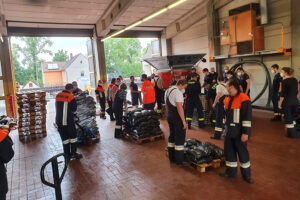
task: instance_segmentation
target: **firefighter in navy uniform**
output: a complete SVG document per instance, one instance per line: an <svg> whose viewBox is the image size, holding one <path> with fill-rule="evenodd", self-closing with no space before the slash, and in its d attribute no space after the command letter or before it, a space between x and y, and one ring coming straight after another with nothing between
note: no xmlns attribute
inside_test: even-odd
<svg viewBox="0 0 300 200"><path fill-rule="evenodd" d="M74 88L73 90L73 94L76 95L80 93L82 93L82 91L79 87L78 89L78 83L75 81L73 81L72 84Z"/></svg>
<svg viewBox="0 0 300 200"><path fill-rule="evenodd" d="M238 81L234 80L230 80L228 87L229 97L226 97L224 101L226 116L226 134L224 144L224 150L226 161L226 172L219 175L225 178L235 178L237 175L237 153L239 158L241 172L244 180L249 184L253 184L251 177L250 164L249 153L247 149L247 142L251 132L252 111L250 98L245 94L240 91L240 86Z"/></svg>
<svg viewBox="0 0 300 200"><path fill-rule="evenodd" d="M187 80L179 80L176 85L168 89L165 94L165 99L167 110L168 110L167 115L167 119L169 126L170 131L170 135L168 141L168 153L170 162L175 163L179 165L185 165L189 164L184 161L184 145L187 125L184 117L184 113L183 104L184 100L183 95L184 91L187 86Z"/></svg>
<svg viewBox="0 0 300 200"><path fill-rule="evenodd" d="M191 129L191 124L193 117L194 112L194 108L198 109L197 110L198 116L198 126L201 128L205 127L204 126L204 118L203 107L199 97L201 93L201 86L199 82L197 81L198 75L195 73L194 72L191 76L191 80L187 82L186 95L187 96L186 103L186 120L188 125L188 129Z"/></svg>
<svg viewBox="0 0 300 200"><path fill-rule="evenodd" d="M13 142L9 135L10 129L7 125L0 127L0 200L4 200L6 199L6 195L8 191L8 184L7 180L6 169L5 164L6 164L13 158L14 154L13 146Z"/></svg>
<svg viewBox="0 0 300 200"><path fill-rule="evenodd" d="M105 106L106 102L105 91L103 87L103 83L104 84L102 80L99 80L98 83L98 85L95 91L95 92L97 99L97 100L100 104L101 111L100 114L100 118L105 119L106 119L105 112Z"/></svg>
<svg viewBox="0 0 300 200"><path fill-rule="evenodd" d="M155 93L155 97L157 105L157 113L160 114L161 114L162 105L163 101L163 96L164 92L163 87L163 79L162 79L157 75L155 75L153 79L152 78L154 85Z"/></svg>
<svg viewBox="0 0 300 200"><path fill-rule="evenodd" d="M114 137L117 138L121 138L123 135L122 127L123 117L123 105L125 106L125 110L127 110L126 98L127 94L127 87L125 83L120 84L120 88L115 95L115 97L113 103L113 111L115 115L116 121L115 129L115 133Z"/></svg>
<svg viewBox="0 0 300 200"><path fill-rule="evenodd" d="M278 109L278 104L280 96L280 90L282 79L282 78L279 71L279 66L276 64L275 64L271 66L272 73L276 74L275 75L273 81L272 101L274 112L274 117L270 120L273 121L281 121L281 112L279 108Z"/></svg>
<svg viewBox="0 0 300 200"><path fill-rule="evenodd" d="M74 88L72 84L67 84L62 92L58 93L56 97L56 123L58 127L58 129L63 145L63 149L65 154L69 160L78 159L82 158L82 155L77 153L77 134L75 126L74 117L75 113L77 109L77 104L74 96L72 93Z"/></svg>
<svg viewBox="0 0 300 200"><path fill-rule="evenodd" d="M282 70L283 81L282 82L282 89L279 104L279 108L283 109L285 125L287 129L287 137L292 138L299 138L299 134L297 132L297 125L296 121L297 117L297 111L298 101L297 97L298 91L298 83L297 79L292 76L294 72L295 71L291 68L287 67L283 67Z"/></svg>

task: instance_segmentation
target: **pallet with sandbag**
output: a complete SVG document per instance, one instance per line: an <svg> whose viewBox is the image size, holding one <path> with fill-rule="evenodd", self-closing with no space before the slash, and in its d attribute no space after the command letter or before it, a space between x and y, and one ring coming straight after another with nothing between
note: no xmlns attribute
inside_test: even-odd
<svg viewBox="0 0 300 200"><path fill-rule="evenodd" d="M198 164L194 162L191 162L191 166L195 168L195 169L201 173L205 173L208 168L220 168L222 163L226 162L225 161L225 159L223 158L221 159L216 159L209 163Z"/></svg>
<svg viewBox="0 0 300 200"><path fill-rule="evenodd" d="M161 134L153 136L151 136L143 138L139 138L133 135L128 135L124 137L126 137L132 141L138 144L142 144L148 142L154 142L158 140L162 140L164 139L164 135L162 132Z"/></svg>

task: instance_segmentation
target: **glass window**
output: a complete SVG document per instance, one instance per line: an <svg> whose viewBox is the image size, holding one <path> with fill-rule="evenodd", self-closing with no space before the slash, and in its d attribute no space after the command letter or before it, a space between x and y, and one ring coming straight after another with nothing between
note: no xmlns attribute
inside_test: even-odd
<svg viewBox="0 0 300 200"><path fill-rule="evenodd" d="M48 64L48 69L51 70L58 69L58 64L54 63L52 64Z"/></svg>
<svg viewBox="0 0 300 200"><path fill-rule="evenodd" d="M0 116L5 115L6 115L6 107L5 100L0 100Z"/></svg>
<svg viewBox="0 0 300 200"><path fill-rule="evenodd" d="M84 77L84 71L81 71L81 77Z"/></svg>
<svg viewBox="0 0 300 200"><path fill-rule="evenodd" d="M4 94L3 80L0 80L0 97L6 96Z"/></svg>

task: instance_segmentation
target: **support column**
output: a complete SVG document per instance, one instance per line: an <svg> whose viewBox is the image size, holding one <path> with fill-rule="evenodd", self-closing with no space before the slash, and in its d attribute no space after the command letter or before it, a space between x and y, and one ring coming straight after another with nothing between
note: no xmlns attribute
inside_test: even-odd
<svg viewBox="0 0 300 200"><path fill-rule="evenodd" d="M3 41L2 44L0 41L0 58L2 70L3 82L4 91L5 97L6 111L8 116L12 117L16 117L17 112L16 108L15 89L14 70L13 67L11 60L10 48L10 44L9 37L3 37Z"/></svg>
<svg viewBox="0 0 300 200"><path fill-rule="evenodd" d="M98 38L96 39L97 47L97 54L96 56L98 57L99 73L100 73L99 75L101 80L106 80L105 88L106 86L107 88L107 74L106 69L105 56L104 43L100 40L102 39Z"/></svg>
<svg viewBox="0 0 300 200"><path fill-rule="evenodd" d="M299 81L300 73L300 36L299 38L300 32L300 20L299 22L300 14L299 10L300 8L300 1L298 0L291 0L291 11L292 37L292 43L291 41L292 47L292 66L295 71L294 77L296 77Z"/></svg>
<svg viewBox="0 0 300 200"><path fill-rule="evenodd" d="M164 30L160 39L161 55L162 56L171 56L172 54L172 40L171 38L169 39L166 38L166 35Z"/></svg>

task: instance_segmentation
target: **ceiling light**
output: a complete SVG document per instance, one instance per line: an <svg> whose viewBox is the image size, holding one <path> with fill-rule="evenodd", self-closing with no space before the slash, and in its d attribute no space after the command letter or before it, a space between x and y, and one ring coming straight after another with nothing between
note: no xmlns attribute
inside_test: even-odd
<svg viewBox="0 0 300 200"><path fill-rule="evenodd" d="M142 20L144 22L149 20L167 11L169 9L166 8L164 8L154 13L147 17Z"/></svg>
<svg viewBox="0 0 300 200"><path fill-rule="evenodd" d="M171 9L181 4L187 0L180 0L176 2L171 4L171 5L168 6L168 9Z"/></svg>
<svg viewBox="0 0 300 200"><path fill-rule="evenodd" d="M178 0L175 2L170 4L164 8L161 9L140 20L119 30L108 36L101 40L103 42L108 39L116 36L122 33L123 32L133 28L140 24L149 20L167 11L168 10L173 8L183 3L188 0Z"/></svg>

